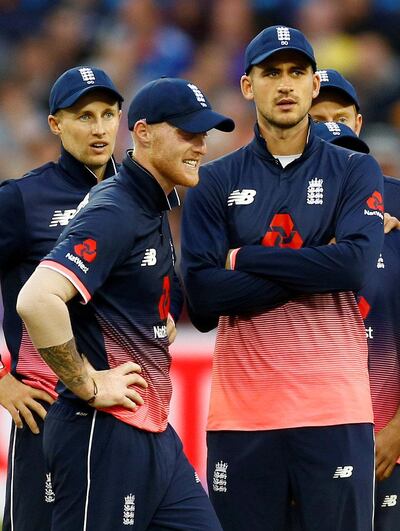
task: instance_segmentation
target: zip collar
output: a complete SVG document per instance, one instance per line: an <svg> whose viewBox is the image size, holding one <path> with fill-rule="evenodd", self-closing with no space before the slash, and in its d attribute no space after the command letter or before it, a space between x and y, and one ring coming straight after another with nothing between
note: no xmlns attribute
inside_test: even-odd
<svg viewBox="0 0 400 531"><path fill-rule="evenodd" d="M74 157L62 146L61 149L61 154L58 161L60 168L66 173L68 178L75 183L80 183L92 186L96 185L98 182L97 178L94 172ZM113 176L119 171L113 155L108 162L106 168L104 179Z"/></svg>
<svg viewBox="0 0 400 531"><path fill-rule="evenodd" d="M151 211L158 213L169 210L176 206L180 205L179 197L175 188L167 196L158 182L153 175L135 160L132 157L133 150L128 150L127 154L122 163L121 169L116 177L116 181L121 183L128 188L134 198L139 198L141 204Z"/></svg>
<svg viewBox="0 0 400 531"><path fill-rule="evenodd" d="M255 123L254 130L255 136L248 146L259 156L276 165L277 159L269 152L266 140L262 137L258 123ZM314 134L314 122L309 115L309 125L307 138L305 147L301 156L288 165L297 163L307 158L316 150L317 150L321 143L321 139Z"/></svg>

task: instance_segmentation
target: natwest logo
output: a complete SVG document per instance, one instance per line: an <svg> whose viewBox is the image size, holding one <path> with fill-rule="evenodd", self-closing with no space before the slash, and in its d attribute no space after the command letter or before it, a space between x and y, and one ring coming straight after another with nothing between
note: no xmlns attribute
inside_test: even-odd
<svg viewBox="0 0 400 531"><path fill-rule="evenodd" d="M297 249L301 248L303 244L303 240L297 230L295 230L295 226L290 214L285 213L283 214L275 214L271 222L268 230L262 240L262 245L272 247L290 248Z"/></svg>
<svg viewBox="0 0 400 531"><path fill-rule="evenodd" d="M95 240L91 239L86 239L82 243L74 245L74 252L79 256L89 263L94 261L97 255L97 244Z"/></svg>
<svg viewBox="0 0 400 531"><path fill-rule="evenodd" d="M372 196L368 198L367 203L368 207L375 210L379 210L380 212L384 212L384 207L382 195L377 191L375 191L372 195Z"/></svg>
<svg viewBox="0 0 400 531"><path fill-rule="evenodd" d="M384 207L383 200L381 193L375 190L372 195L367 199L366 203L369 209L364 209L364 214L370 216L378 216L383 220Z"/></svg>

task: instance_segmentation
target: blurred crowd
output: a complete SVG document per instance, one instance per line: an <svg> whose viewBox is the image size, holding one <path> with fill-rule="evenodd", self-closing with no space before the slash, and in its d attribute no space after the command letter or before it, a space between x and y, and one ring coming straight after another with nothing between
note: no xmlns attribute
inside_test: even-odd
<svg viewBox="0 0 400 531"><path fill-rule="evenodd" d="M384 173L400 177L400 2L396 0L0 0L0 180L19 177L32 168L58 157L59 147L58 139L50 134L47 124L49 90L56 78L66 69L81 64L98 66L108 72L125 98L127 106L134 93L146 82L162 75L188 78L206 92L216 110L233 117L237 125L233 134L213 132L209 135L207 161L239 147L251 139L255 117L253 107L241 97L239 79L243 72L243 54L245 46L253 36L266 26L280 24L297 27L305 33L314 46L319 68L336 68L354 83L359 95L364 119L363 137L382 166ZM130 143L125 114L119 133L116 156L120 161ZM179 240L179 210L171 216L176 241Z"/></svg>

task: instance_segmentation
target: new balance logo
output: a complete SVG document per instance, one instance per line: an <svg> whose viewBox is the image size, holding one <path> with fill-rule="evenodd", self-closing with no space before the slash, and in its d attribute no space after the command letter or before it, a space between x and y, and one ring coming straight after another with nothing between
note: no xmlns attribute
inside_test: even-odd
<svg viewBox="0 0 400 531"><path fill-rule="evenodd" d="M327 71L325 70L319 70L315 73L319 75L321 82L329 82L329 75Z"/></svg>
<svg viewBox="0 0 400 531"><path fill-rule="evenodd" d="M291 38L290 32L289 28L285 27L278 27L277 30L277 37L283 47L288 45Z"/></svg>
<svg viewBox="0 0 400 531"><path fill-rule="evenodd" d="M89 84L94 84L95 80L95 76L91 68L85 68L87 67L83 68L80 68L79 71L82 77L83 81L86 81L88 85Z"/></svg>
<svg viewBox="0 0 400 531"><path fill-rule="evenodd" d="M381 506L382 507L393 507L397 505L397 495L386 495Z"/></svg>
<svg viewBox="0 0 400 531"><path fill-rule="evenodd" d="M381 268L381 269L385 268L385 266L382 254L380 254L377 262L377 268Z"/></svg>
<svg viewBox="0 0 400 531"><path fill-rule="evenodd" d="M309 181L309 184L307 190L307 204L318 204L323 205L323 179L318 179L316 178Z"/></svg>
<svg viewBox="0 0 400 531"><path fill-rule="evenodd" d="M145 254L141 263L141 267L148 266L154 266L157 262L156 253L156 249L152 248L148 249L146 249Z"/></svg>
<svg viewBox="0 0 400 531"><path fill-rule="evenodd" d="M236 190L231 193L228 198L227 202L228 206L237 205L247 205L252 203L257 192L251 189L244 189L242 190Z"/></svg>
<svg viewBox="0 0 400 531"><path fill-rule="evenodd" d="M49 227L54 227L58 225L65 226L69 223L69 222L74 216L76 212L76 209L68 209L63 211L61 210L55 210L51 221L49 225Z"/></svg>
<svg viewBox="0 0 400 531"><path fill-rule="evenodd" d="M197 100L203 107L207 107L207 104L204 96L200 90L196 85L188 83L190 84L186 85L193 91Z"/></svg>
<svg viewBox="0 0 400 531"><path fill-rule="evenodd" d="M345 467L338 466L333 476L333 478L341 478L339 479L351 477L353 472L353 466L343 466Z"/></svg>

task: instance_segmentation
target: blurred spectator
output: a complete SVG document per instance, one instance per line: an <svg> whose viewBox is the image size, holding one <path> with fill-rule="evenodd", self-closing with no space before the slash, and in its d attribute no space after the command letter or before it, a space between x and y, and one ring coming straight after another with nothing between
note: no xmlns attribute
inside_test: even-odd
<svg viewBox="0 0 400 531"><path fill-rule="evenodd" d="M367 128L365 127L366 133L362 135L363 140L367 143L370 148L371 153L378 161L384 174L400 179L400 136L399 131L392 128L384 123L377 123Z"/></svg>

